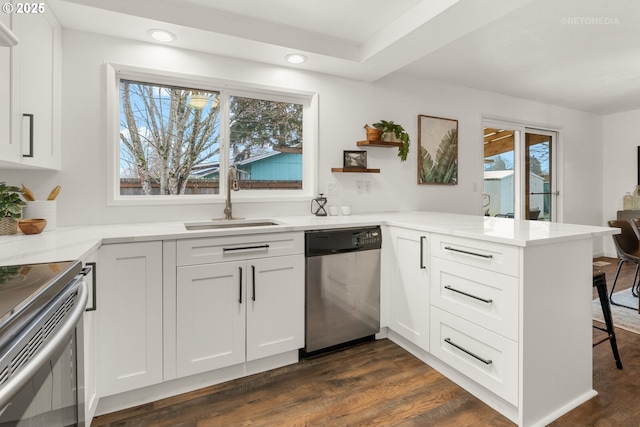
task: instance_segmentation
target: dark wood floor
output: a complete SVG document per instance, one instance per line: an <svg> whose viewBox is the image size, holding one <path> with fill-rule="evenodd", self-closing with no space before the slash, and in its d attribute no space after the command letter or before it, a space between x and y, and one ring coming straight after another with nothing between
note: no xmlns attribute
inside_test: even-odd
<svg viewBox="0 0 640 427"><path fill-rule="evenodd" d="M298 364L207 388L183 395L95 418L92 427L109 426L205 427L214 426L393 426L514 426L508 420L441 375L388 340L362 344L336 353L302 361ZM594 388L599 392L597 396L551 424L552 427L615 426L640 426L640 336L617 328L618 343L624 369L617 370L608 342L594 348ZM617 289L629 286L633 272L632 267L624 267ZM616 259L604 259L612 264L600 268L606 273L610 287L617 264Z"/></svg>

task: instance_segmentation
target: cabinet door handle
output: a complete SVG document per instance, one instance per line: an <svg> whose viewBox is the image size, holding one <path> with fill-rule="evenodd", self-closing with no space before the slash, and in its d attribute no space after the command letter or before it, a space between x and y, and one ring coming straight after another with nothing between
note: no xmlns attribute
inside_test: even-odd
<svg viewBox="0 0 640 427"><path fill-rule="evenodd" d="M249 246L241 247L223 248L223 252L245 251L264 250L268 250L269 246L267 243L263 245Z"/></svg>
<svg viewBox="0 0 640 427"><path fill-rule="evenodd" d="M493 364L492 360L488 360L483 358L479 356L459 345L454 343L450 338L445 338L444 341L450 345L456 348L469 355L487 365Z"/></svg>
<svg viewBox="0 0 640 427"><path fill-rule="evenodd" d="M256 301L256 289L255 270L255 266L253 265L251 266L252 270L252 301Z"/></svg>
<svg viewBox="0 0 640 427"><path fill-rule="evenodd" d="M424 242L426 238L426 236L420 236L420 269L425 269L426 267L424 264Z"/></svg>
<svg viewBox="0 0 640 427"><path fill-rule="evenodd" d="M449 285L445 285L444 288L453 292L455 292L468 297L481 301L485 303L490 304L493 302L492 299L486 299L457 289L453 288Z"/></svg>
<svg viewBox="0 0 640 427"><path fill-rule="evenodd" d="M28 154L23 154L23 157L27 157L32 158L34 157L34 115L32 114L26 114L26 113L22 116L29 118L29 150Z"/></svg>
<svg viewBox="0 0 640 427"><path fill-rule="evenodd" d="M239 269L239 303L242 304L243 300L242 287L242 283L243 271L242 267L238 267Z"/></svg>
<svg viewBox="0 0 640 427"><path fill-rule="evenodd" d="M488 259L492 259L494 255L488 254L484 254L468 251L455 248L448 246L447 246L443 249L451 251L465 254L484 258Z"/></svg>
<svg viewBox="0 0 640 427"><path fill-rule="evenodd" d="M87 266L82 272L85 276L89 272L84 270L86 269L90 269L92 274L92 306L85 309L85 311L93 311L97 310L97 264L94 262L88 262L84 264Z"/></svg>

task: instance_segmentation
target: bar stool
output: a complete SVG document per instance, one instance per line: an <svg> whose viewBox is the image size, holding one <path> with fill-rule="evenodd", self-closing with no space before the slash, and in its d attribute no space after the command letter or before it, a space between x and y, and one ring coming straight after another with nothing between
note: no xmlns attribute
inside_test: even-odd
<svg viewBox="0 0 640 427"><path fill-rule="evenodd" d="M618 351L611 310L607 293L607 289L605 273L599 270L593 269L593 287L597 288L605 322L606 328L598 327L600 326L593 325L594 328L607 333L607 337L593 344L593 347L604 342L604 341L609 340L611 345L617 368L622 370L622 365Z"/></svg>

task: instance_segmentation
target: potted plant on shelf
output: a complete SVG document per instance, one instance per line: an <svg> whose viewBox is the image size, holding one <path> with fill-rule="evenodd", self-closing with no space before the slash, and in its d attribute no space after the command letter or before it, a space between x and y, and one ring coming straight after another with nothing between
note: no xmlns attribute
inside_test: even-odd
<svg viewBox="0 0 640 427"><path fill-rule="evenodd" d="M382 140L389 142L400 142L401 144L398 148L398 155L402 162L406 160L409 151L410 139L408 134L404 129L402 125L394 123L393 121L380 120L379 122L373 124L373 127L382 131Z"/></svg>
<svg viewBox="0 0 640 427"><path fill-rule="evenodd" d="M26 204L20 197L20 188L6 185L4 182L0 182L0 235L17 234L18 219L22 216L22 207Z"/></svg>

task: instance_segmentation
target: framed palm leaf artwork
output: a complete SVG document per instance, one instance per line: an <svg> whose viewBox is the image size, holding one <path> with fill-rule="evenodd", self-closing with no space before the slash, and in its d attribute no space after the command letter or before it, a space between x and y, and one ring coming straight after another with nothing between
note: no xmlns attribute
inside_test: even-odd
<svg viewBox="0 0 640 427"><path fill-rule="evenodd" d="M458 121L456 120L422 115L418 115L418 138L419 142L418 165L418 184L434 184L453 185L457 184L458 138Z"/></svg>

